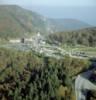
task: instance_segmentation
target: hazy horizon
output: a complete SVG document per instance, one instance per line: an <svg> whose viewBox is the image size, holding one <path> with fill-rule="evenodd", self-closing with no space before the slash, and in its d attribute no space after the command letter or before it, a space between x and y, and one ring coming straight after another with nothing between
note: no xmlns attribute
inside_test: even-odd
<svg viewBox="0 0 96 100"><path fill-rule="evenodd" d="M39 6L37 7L35 6L31 7L29 6L27 7L28 6L24 7L30 10L34 11L48 18L64 19L78 19L76 20L84 21L84 22L94 26L96 26L96 9L95 11L96 8L94 7L46 7L42 6L44 7Z"/></svg>
<svg viewBox="0 0 96 100"><path fill-rule="evenodd" d="M40 1L36 0L26 0L28 1L24 0L23 1L21 0L22 1L16 0L11 0L7 1L5 0L1 0L0 4L2 5L3 4L13 4L18 5L24 8L28 9L32 11L34 11L46 17L51 18L60 18L58 19L62 18L65 19L65 18L69 19L67 18L72 19L77 19L82 21L91 25L96 26L96 1L94 0L71 0L71 3L70 0L52 0L54 1L48 0L38 0Z"/></svg>

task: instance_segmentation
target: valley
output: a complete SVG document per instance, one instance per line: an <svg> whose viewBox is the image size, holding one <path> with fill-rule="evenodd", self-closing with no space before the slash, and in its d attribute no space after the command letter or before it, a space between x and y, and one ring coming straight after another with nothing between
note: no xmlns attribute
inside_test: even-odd
<svg viewBox="0 0 96 100"><path fill-rule="evenodd" d="M58 19L48 18L37 13L26 9L16 5L0 5L0 100L76 100L76 96L75 92L79 92L75 90L75 85L78 87L78 84L75 84L75 81L78 77L80 75L85 72L89 70L93 67L94 62L96 59L96 27L77 19L70 19L72 18L66 19ZM82 76L78 81L77 83L82 81L83 77ZM88 82L89 81L85 79L86 84L89 86ZM94 94L94 91L90 91L93 92ZM82 92L81 89L80 92Z"/></svg>
<svg viewBox="0 0 96 100"><path fill-rule="evenodd" d="M29 39L29 40L28 42L28 38L26 42L26 37L24 43L22 43L22 41L20 39L16 40L14 38L14 42L10 42L13 40L9 40L9 44L8 42L4 44L0 45L0 47L6 48L19 50L27 52L25 51L31 51L31 50L42 55L43 54L46 56L50 57L54 57L58 59L62 58L67 55L68 56L75 58L85 59L92 58L96 57L96 51L95 53L96 48L89 47L83 46L66 46L66 45L62 47L60 47L60 46L53 43L54 44L48 44L46 40L46 37L41 36L43 35L38 34L34 36L32 37L34 38Z"/></svg>
<svg viewBox="0 0 96 100"><path fill-rule="evenodd" d="M61 44L62 45L58 45L59 44L60 44L59 41L56 43L58 43L57 45L56 45L53 40L53 43L46 42L48 41L46 36L44 36L38 32L36 35L31 36L31 38L18 38L17 40L15 39L11 40L13 39L11 39L6 43L0 45L0 47L10 48L11 49L15 49L23 51L30 51L32 50L36 52L36 53L43 54L46 56L52 57L59 58L59 59L67 55L68 56L76 58L86 59L91 58L95 58L96 56L96 47L90 47L82 45L67 45L66 43L63 45ZM54 35L53 33L52 35ZM56 40L54 41L56 42Z"/></svg>

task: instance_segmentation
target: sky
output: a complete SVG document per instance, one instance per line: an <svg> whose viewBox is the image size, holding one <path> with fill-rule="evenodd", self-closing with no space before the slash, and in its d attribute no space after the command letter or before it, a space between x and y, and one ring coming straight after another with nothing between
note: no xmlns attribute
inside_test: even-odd
<svg viewBox="0 0 96 100"><path fill-rule="evenodd" d="M0 0L0 4L14 4L19 5L30 10L37 12L47 17L52 18L69 18L81 20L92 25L96 26L96 0Z"/></svg>
<svg viewBox="0 0 96 100"><path fill-rule="evenodd" d="M56 6L54 7L59 6L96 6L96 0L0 0L1 5L2 4L6 3L11 4L16 4L25 5L29 5L42 6Z"/></svg>

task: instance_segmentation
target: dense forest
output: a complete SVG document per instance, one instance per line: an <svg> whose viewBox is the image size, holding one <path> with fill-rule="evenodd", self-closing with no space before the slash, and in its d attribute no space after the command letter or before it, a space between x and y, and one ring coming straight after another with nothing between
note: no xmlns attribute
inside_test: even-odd
<svg viewBox="0 0 96 100"><path fill-rule="evenodd" d="M75 76L77 75L81 72L85 70L89 67L89 63L90 64L88 60L76 59L71 58L67 56L62 59L58 60L54 58L52 58L44 57L43 55L35 54L35 53L31 51L29 52L25 52L13 50L8 49L0 48L0 100L74 100L75 95L74 92L74 84Z"/></svg>
<svg viewBox="0 0 96 100"><path fill-rule="evenodd" d="M49 43L54 43L52 42L57 43L58 42L62 44L75 45L80 44L78 45L92 46L96 46L96 27L92 27L94 28L87 28L75 31L65 32L58 33L52 34L49 35L48 38Z"/></svg>

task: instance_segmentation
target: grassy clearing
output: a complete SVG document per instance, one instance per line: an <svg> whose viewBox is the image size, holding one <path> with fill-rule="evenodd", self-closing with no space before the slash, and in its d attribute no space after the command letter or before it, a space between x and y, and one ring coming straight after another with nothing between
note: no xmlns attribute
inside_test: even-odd
<svg viewBox="0 0 96 100"><path fill-rule="evenodd" d="M63 45L62 48L68 52L79 53L83 53L87 56L92 57L96 57L96 47L89 47L80 45L74 46Z"/></svg>

